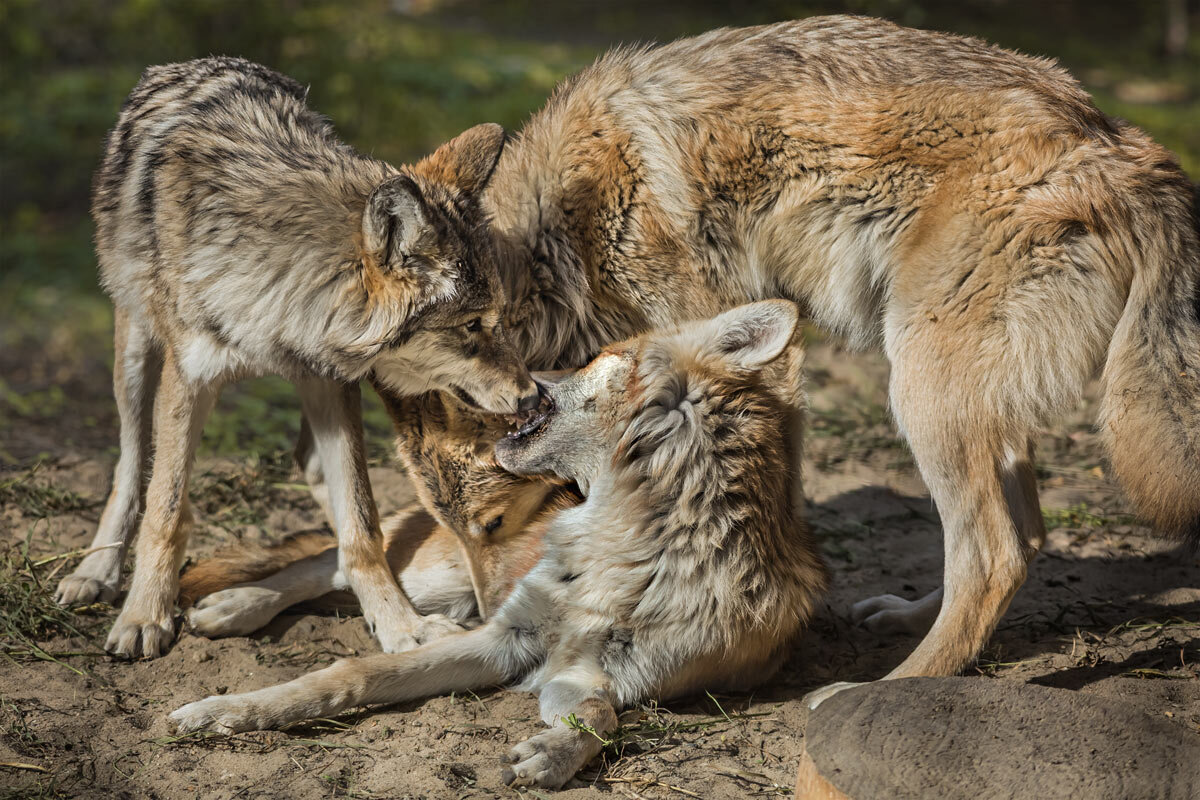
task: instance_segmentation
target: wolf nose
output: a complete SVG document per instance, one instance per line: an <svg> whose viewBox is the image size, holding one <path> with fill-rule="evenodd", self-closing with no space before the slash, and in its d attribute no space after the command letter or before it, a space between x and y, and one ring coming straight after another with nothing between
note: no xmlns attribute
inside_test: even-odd
<svg viewBox="0 0 1200 800"><path fill-rule="evenodd" d="M540 389L531 394L521 398L518 402L517 410L519 415L526 415L537 409L541 401L541 393Z"/></svg>

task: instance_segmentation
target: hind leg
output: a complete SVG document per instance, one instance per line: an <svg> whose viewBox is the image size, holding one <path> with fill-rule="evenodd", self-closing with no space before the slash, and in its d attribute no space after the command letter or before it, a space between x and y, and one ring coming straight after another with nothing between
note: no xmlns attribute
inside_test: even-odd
<svg viewBox="0 0 1200 800"><path fill-rule="evenodd" d="M300 432L293 455L295 463L302 472L313 497L321 509L330 528L336 532L335 521L330 502L329 491L320 457L310 423L306 415L302 413Z"/></svg>
<svg viewBox="0 0 1200 800"><path fill-rule="evenodd" d="M979 438L967 446L939 447L940 442L913 442L913 451L927 454L917 458L924 474L937 477L927 481L939 507L944 529L944 559L943 596L932 626L915 651L886 678L954 675L977 656L1026 577L1028 563L1040 548L1044 535L1032 464L1027 443L1017 454L998 437L990 439L979 430ZM919 616L930 612L918 600L912 611ZM916 624L908 622L909 630L916 630Z"/></svg>
<svg viewBox="0 0 1200 800"><path fill-rule="evenodd" d="M114 392L120 420L120 456L114 472L112 488L88 554L73 572L59 582L55 597L63 605L87 604L96 601L111 602L117 597L122 566L140 514L152 426L152 408L160 367L150 332L132 320L127 312L117 308L115 315L114 357Z"/></svg>
<svg viewBox="0 0 1200 800"><path fill-rule="evenodd" d="M201 436L203 425L217 398L216 386L192 384L179 370L173 354L169 352L164 357L161 383L154 407L154 453L151 477L146 494L146 509L139 532L134 573L128 596L106 642L106 649L116 655L127 657L160 655L174 636L173 609L179 589L179 575L191 519L187 490L195 449Z"/></svg>
<svg viewBox="0 0 1200 800"><path fill-rule="evenodd" d="M909 441L920 470L938 508L944 530L944 574L940 604L935 595L905 606L875 600L876 628L888 626L916 632L933 615L932 626L916 650L886 677L954 675L978 654L1026 576L1027 564L1040 548L1044 535L1032 460L1031 425L1019 417L1037 409L1029 387L1036 376L1013 349L1001 325L990 329L979 318L930 320L918 312L889 330L888 353L892 361L891 402L898 424Z"/></svg>

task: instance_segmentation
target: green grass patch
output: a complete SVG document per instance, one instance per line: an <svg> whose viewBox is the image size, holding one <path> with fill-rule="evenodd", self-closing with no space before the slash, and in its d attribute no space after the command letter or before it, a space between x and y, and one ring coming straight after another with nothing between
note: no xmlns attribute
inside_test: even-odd
<svg viewBox="0 0 1200 800"><path fill-rule="evenodd" d="M1045 525L1048 530L1063 528L1082 530L1098 529L1120 524L1128 524L1136 520L1132 515L1122 514L1108 514L1091 510L1086 504L1081 503L1065 508L1056 509L1042 508L1042 514Z"/></svg>
<svg viewBox="0 0 1200 800"><path fill-rule="evenodd" d="M0 656L14 663L37 661L53 662L83 676L86 672L61 660L69 656L103 655L103 651L93 642L92 634L102 621L99 616L109 608L100 604L75 610L62 607L53 598L53 581L65 560L56 557L39 561L30 560L27 542L20 545L10 545L0 550L0 610ZM47 640L67 636L80 637L87 649L61 653L42 646Z"/></svg>

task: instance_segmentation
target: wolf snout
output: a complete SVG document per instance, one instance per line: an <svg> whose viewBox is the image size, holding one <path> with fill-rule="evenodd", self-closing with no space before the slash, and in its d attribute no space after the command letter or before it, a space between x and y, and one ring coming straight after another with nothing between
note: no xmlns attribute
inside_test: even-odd
<svg viewBox="0 0 1200 800"><path fill-rule="evenodd" d="M542 385L535 383L535 390L534 392L519 399L517 406L517 417L522 418L527 417L537 410L542 402L543 394Z"/></svg>

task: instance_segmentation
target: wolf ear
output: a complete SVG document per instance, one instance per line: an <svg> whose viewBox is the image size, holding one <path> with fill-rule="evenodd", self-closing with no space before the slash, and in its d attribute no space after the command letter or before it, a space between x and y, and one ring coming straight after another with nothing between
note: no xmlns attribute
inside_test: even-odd
<svg viewBox="0 0 1200 800"><path fill-rule="evenodd" d="M375 263L385 270L397 268L412 250L420 237L430 229L425 213L420 190L411 177L400 175L378 185L369 195L363 214L362 226L363 246L365 251Z"/></svg>
<svg viewBox="0 0 1200 800"><path fill-rule="evenodd" d="M791 341L797 325L799 316L797 307L792 302L784 300L768 300L744 305L718 315L705 325L712 340L705 350L715 356L742 369L755 369L777 358Z"/></svg>
<svg viewBox="0 0 1200 800"><path fill-rule="evenodd" d="M414 172L430 180L450 185L467 194L479 193L484 189L492 175L505 144L505 132L502 126L491 122L474 126L440 147L413 167Z"/></svg>

